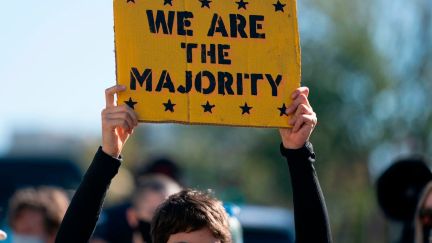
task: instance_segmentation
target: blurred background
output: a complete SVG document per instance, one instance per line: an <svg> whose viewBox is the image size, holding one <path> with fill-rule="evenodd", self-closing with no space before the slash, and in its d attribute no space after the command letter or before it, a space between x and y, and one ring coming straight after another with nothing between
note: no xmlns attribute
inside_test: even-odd
<svg viewBox="0 0 432 243"><path fill-rule="evenodd" d="M376 179L396 158L418 153L430 159L432 155L432 24L432 0L361 0L299 0L298 5L299 24L301 33L303 85L311 88L310 99L320 121L312 139L318 158L316 167L327 203L335 242L390 242L395 236L393 223L386 220L377 203L375 188ZM100 142L100 112L104 105L104 89L115 83L115 69L112 1L93 0L47 1L2 1L0 9L0 98L0 156L37 158L49 156L73 161L82 172L87 168ZM165 155L177 161L184 172L185 184L200 189L213 188L220 199L238 204L252 204L292 208L291 191L286 164L279 154L279 135L275 129L261 129L173 125L145 125L140 126L124 150L124 165L111 187L107 205L117 203L129 197L133 189L133 171L142 161L155 156ZM0 211L1 218L6 212Z"/></svg>

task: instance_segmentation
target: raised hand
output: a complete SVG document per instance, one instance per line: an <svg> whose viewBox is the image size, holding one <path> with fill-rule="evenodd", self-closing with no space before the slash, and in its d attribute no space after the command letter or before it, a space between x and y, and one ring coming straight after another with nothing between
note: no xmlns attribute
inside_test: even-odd
<svg viewBox="0 0 432 243"><path fill-rule="evenodd" d="M121 85L116 85L105 90L106 102L106 106L101 115L102 117L102 150L107 154L113 157L118 158L120 155L125 143L129 137L133 132L133 130L138 124L138 119L136 113L129 106L125 105L116 105L116 103L114 95L119 92L123 91L127 88Z"/></svg>
<svg viewBox="0 0 432 243"><path fill-rule="evenodd" d="M286 112L292 116L289 122L294 128L279 129L282 139L283 146L288 149L298 149L304 146L304 144L308 141L311 134L317 123L317 118L316 114L313 110L308 100L309 90L307 87L300 87L294 91L291 97L293 101L291 105L288 107Z"/></svg>

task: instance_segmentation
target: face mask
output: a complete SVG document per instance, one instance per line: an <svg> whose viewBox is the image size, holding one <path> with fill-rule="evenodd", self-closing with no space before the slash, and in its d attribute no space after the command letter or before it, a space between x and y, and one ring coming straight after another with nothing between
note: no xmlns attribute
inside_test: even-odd
<svg viewBox="0 0 432 243"><path fill-rule="evenodd" d="M41 238L36 236L26 235L14 234L12 238L12 242L15 243L45 243L45 241Z"/></svg>
<svg viewBox="0 0 432 243"><path fill-rule="evenodd" d="M137 229L140 233L142 235L143 239L146 243L150 243L152 242L151 239L150 230L151 232L151 226L150 222L143 221L139 220L138 224L138 228Z"/></svg>

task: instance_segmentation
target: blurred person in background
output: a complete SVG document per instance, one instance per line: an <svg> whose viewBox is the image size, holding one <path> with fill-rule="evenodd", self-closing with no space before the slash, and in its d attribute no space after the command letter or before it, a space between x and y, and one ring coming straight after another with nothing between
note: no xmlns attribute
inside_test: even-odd
<svg viewBox="0 0 432 243"><path fill-rule="evenodd" d="M399 158L380 175L376 184L378 202L385 215L390 221L390 227L398 225L403 227L395 227L396 232L400 231L399 235L393 232L389 235L389 241L397 243L411 243L415 241L415 221L418 220L418 214L416 217L416 211L418 207L420 198L425 187L432 179L432 174L426 159L421 156L411 156L403 158Z"/></svg>
<svg viewBox="0 0 432 243"><path fill-rule="evenodd" d="M171 195L180 191L181 189L180 185L170 178L161 174L147 174L149 175L139 177L132 199L132 205L126 210L125 215L130 230L129 234L124 234L122 239L117 239L117 241L125 243L128 242L138 243L151 242L150 231L150 223L153 217L155 211L158 206ZM104 236L109 234L96 234L93 238L92 243L112 243L111 239L104 238ZM114 221L117 219L110 219L108 216L104 219L105 223ZM104 230L111 230L116 231L119 229L105 227Z"/></svg>
<svg viewBox="0 0 432 243"><path fill-rule="evenodd" d="M38 188L27 188L18 190L12 197L9 202L9 225L12 230L11 239L13 243L53 243L56 235L69 204L69 200L67 195L62 189L50 187L42 187Z"/></svg>
<svg viewBox="0 0 432 243"><path fill-rule="evenodd" d="M181 191L181 187L178 184L168 177L161 175L148 175L150 176L138 178L138 189L134 192L132 202L133 208L129 209L127 213L128 223L135 229L133 241L135 243L143 242L142 239L146 242L151 242L150 230L151 222L156 210L159 206L162 203L170 196Z"/></svg>
<svg viewBox="0 0 432 243"><path fill-rule="evenodd" d="M133 192L132 198L127 201L110 207L103 210L99 221L93 234L93 239L91 243L105 242L110 243L119 243L132 242L133 234L135 230L127 216L129 211L134 208L133 202L135 197ZM160 175L163 177L167 177L164 181L168 180L179 185L182 179L182 174L181 169L176 162L165 156L158 156L139 163L134 170L134 178L135 190L138 191L143 185L140 181L149 177L154 178L154 176Z"/></svg>
<svg viewBox="0 0 432 243"><path fill-rule="evenodd" d="M415 243L432 243L432 182L429 182L426 186L420 199L418 205L415 217Z"/></svg>
<svg viewBox="0 0 432 243"><path fill-rule="evenodd" d="M102 145L98 150L78 189L73 198L57 235L56 242L61 243L84 243L88 241L95 227L109 184L118 171L121 164L121 152L126 142L138 124L137 114L129 107L125 105L116 105L115 94L126 90L126 86L116 85L106 90L106 107L102 112ZM292 116L288 122L293 127L279 130L282 140L280 147L281 154L287 159L293 191L296 238L298 243L326 243L332 241L328 217L324 199L314 167L315 157L309 138L317 123L316 115L308 101L309 88L303 87L298 89L291 95L292 103L283 113ZM153 243L158 236L156 232L167 225L156 223L165 221L168 217L174 220L173 224L182 221L182 215L188 214L187 210L194 210L200 208L193 206L195 200L205 204L206 200L200 200L200 194L186 190L171 196L157 211L152 222L151 234ZM229 243L232 239L227 239L215 231L210 231L211 219L201 218L199 222L188 222L190 227L182 227L176 232L171 232L166 242L171 242L175 239L182 239L174 242L204 243L209 242ZM209 207L205 207L204 215L215 213L214 218L220 220L224 232L229 230L224 222L228 220L225 210L213 210L211 206L220 204L209 199ZM166 214L168 209L173 209L174 215ZM181 200L182 196L187 199L185 203ZM182 203L176 204L177 199Z"/></svg>

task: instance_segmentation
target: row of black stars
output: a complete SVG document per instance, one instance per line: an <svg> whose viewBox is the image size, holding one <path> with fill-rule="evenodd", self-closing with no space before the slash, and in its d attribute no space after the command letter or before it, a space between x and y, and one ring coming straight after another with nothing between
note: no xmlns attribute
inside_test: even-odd
<svg viewBox="0 0 432 243"><path fill-rule="evenodd" d="M202 111L205 113L207 112L212 113L213 108L217 107L215 106L217 105L212 105L208 100L205 105L201 105L204 110ZM172 103L172 102L169 98L167 102L168 103L163 103L166 112L167 111L174 112L174 106L177 104ZM253 107L247 105L249 104L245 103L243 106L239 106L240 110L241 108L242 115L246 114L250 114L250 112ZM288 115L286 111L288 109L287 108L284 102L281 107L277 108L280 112L280 116ZM128 98L130 99L124 103L126 104L134 110L135 106L138 102L132 100L132 98Z"/></svg>
<svg viewBox="0 0 432 243"><path fill-rule="evenodd" d="M276 0L278 1L274 4L273 5L275 8L275 12L282 11L280 12L284 12L284 7L287 5L281 3L280 0ZM238 3L238 10L243 9L247 10L247 4L249 4L249 2L247 2L245 0L241 0L236 2L237 5ZM210 9L211 8L210 3L213 1L207 0L199 0L200 3L201 1L201 8L205 8L206 7ZM167 5L173 6L173 0L163 0L164 2L164 6ZM127 0L127 3L135 3L135 0Z"/></svg>

